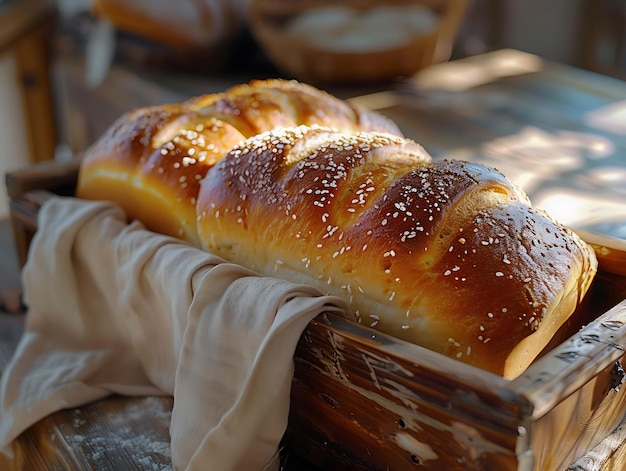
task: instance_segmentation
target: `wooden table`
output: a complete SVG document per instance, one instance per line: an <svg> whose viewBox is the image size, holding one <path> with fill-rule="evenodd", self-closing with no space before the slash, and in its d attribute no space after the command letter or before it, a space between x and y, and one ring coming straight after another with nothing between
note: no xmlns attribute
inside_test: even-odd
<svg viewBox="0 0 626 471"><path fill-rule="evenodd" d="M517 51L504 50L434 67L409 80L400 81L364 94L337 89L336 94L381 111L396 120L406 135L418 141L436 158L461 158L494 164L510 175L527 190L535 202L560 212L560 216L582 231L592 231L609 236L618 250L626 245L626 212L619 202L626 199L626 84L620 81L544 61L535 56ZM0 463L0 469L20 469L18 464L26 465L26 469L92 469L97 470L136 469L171 469L168 430L172 399L151 397L140 399L112 398L78 409L58 412L40 422L20 438L20 444L26 452L12 463ZM109 124L88 110L98 110L94 103L108 103L111 120L125 110L154 102L174 101L215 89L215 81L177 77L137 75L127 70L115 69L102 87L90 94L75 90L93 103L83 103L84 121L103 128ZM611 458L603 469L622 469L626 462L622 437L617 434L618 444L606 453ZM285 469L307 469L303 462L292 456L287 459ZM615 258L614 269L625 269L624 258ZM133 96L128 87L138 87L144 91ZM72 75L71 67L65 70L68 81ZM136 99L118 101L120 96ZM230 84L220 82L222 88Z"/></svg>
<svg viewBox="0 0 626 471"><path fill-rule="evenodd" d="M547 209L562 222L580 230L595 231L626 240L626 82L566 66L542 61L539 57L513 50L503 50L431 68L392 91L358 98L359 102L381 111L395 120L407 135L420 143L436 158L460 159L483 163L499 169L527 192L534 205Z"/></svg>

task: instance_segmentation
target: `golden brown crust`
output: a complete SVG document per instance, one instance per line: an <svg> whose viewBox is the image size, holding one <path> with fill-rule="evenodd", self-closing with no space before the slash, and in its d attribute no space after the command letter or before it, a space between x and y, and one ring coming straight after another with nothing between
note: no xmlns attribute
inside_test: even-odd
<svg viewBox="0 0 626 471"><path fill-rule="evenodd" d="M288 127L300 125L319 125L346 131L381 131L401 135L401 131L392 121L382 115L338 99L324 91L300 82L276 79L254 80L247 84L236 85L220 95L205 96L194 99L189 102L194 109L202 110L203 114L213 116L230 123L248 137L279 127Z"/></svg>
<svg viewBox="0 0 626 471"><path fill-rule="evenodd" d="M96 17L104 19L115 25L119 29L170 46L181 48L199 48L224 43L239 33L244 22L239 6L232 0L215 0L199 2L169 2L165 1L149 2L130 0L92 0L91 11Z"/></svg>
<svg viewBox="0 0 626 471"><path fill-rule="evenodd" d="M256 81L232 87L223 93L211 94L193 98L181 104L171 104L138 109L124 115L90 148L84 157L79 178L77 196L88 199L110 199L126 209L129 218L141 220L149 229L182 238L198 246L195 203L199 189L198 184L207 172L227 151L246 138L271 129L306 124L319 124L345 131L376 130L402 134L393 122L376 113L354 107L319 89L294 81L273 79Z"/></svg>
<svg viewBox="0 0 626 471"><path fill-rule="evenodd" d="M417 143L401 137L398 128L384 117L354 107L312 87L294 82L268 80L237 86L221 94L204 95L179 104L140 109L126 114L87 152L79 172L78 197L113 200L150 229L182 238L263 274L305 283L348 299L361 323L509 378L517 376L532 362L572 313L590 286L597 264L593 251L573 233L531 207L525 195L494 169L458 161L434 162Z"/></svg>
<svg viewBox="0 0 626 471"><path fill-rule="evenodd" d="M530 206L526 197L495 169L461 162L431 162L427 154L414 142L379 133L344 134L320 128L298 128L273 132L254 137L229 152L204 179L198 201L198 227L204 248L265 274L312 284L330 293L348 298L362 323L506 377L514 377L524 370L563 324L587 290L596 267L593 252L573 234Z"/></svg>

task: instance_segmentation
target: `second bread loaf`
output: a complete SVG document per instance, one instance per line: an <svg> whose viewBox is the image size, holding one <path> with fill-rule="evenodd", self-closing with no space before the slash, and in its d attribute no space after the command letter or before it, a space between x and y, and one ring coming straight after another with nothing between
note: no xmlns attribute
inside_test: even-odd
<svg viewBox="0 0 626 471"><path fill-rule="evenodd" d="M208 170L229 150L246 138L272 129L300 125L321 125L348 132L359 131L383 131L399 135L400 131L392 121L379 114L348 103L314 87L295 81L272 79L252 81L248 84L237 85L221 93L203 95L179 104L169 104L137 109L122 115L84 155L79 175L77 196L88 199L105 199L113 201L125 209L130 218L141 220L150 230L182 238L198 246L195 204L198 194L200 182Z"/></svg>

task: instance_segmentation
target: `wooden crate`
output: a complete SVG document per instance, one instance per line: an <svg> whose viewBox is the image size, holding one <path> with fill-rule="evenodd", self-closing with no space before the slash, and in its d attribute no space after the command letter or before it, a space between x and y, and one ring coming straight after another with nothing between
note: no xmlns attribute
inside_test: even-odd
<svg viewBox="0 0 626 471"><path fill-rule="evenodd" d="M322 315L311 322L303 334L296 352L290 419L285 441L290 450L326 470L404 470L416 468L430 470L562 470L608 435L620 424L626 410L626 387L620 387L626 378L622 367L626 344L626 277L623 273L624 254L608 251L614 255L609 259L604 250L598 276L584 304L561 334L565 340L558 339L523 375L511 381L332 315ZM25 261L29 242L37 227L37 213L42 202L53 194L72 195L80 161L41 164L7 175L7 186L11 203L11 215L21 262ZM604 247L594 245L599 254Z"/></svg>

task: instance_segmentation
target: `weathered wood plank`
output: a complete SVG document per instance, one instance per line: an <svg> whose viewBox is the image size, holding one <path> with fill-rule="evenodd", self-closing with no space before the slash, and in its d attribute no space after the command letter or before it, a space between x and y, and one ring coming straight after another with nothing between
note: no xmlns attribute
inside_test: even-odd
<svg viewBox="0 0 626 471"><path fill-rule="evenodd" d="M81 160L78 158L63 163L54 161L47 162L43 162L8 173L5 178L6 182L7 191L10 198L18 198L27 192L31 192L37 190L44 190L62 194L72 194L76 183Z"/></svg>
<svg viewBox="0 0 626 471"><path fill-rule="evenodd" d="M79 408L60 411L44 419L28 430L19 438L14 460L10 462L0 460L0 468L9 471L15 470L85 471L153 470L164 471L172 469L169 439L169 423L174 400L168 397L123 398L114 397Z"/></svg>

